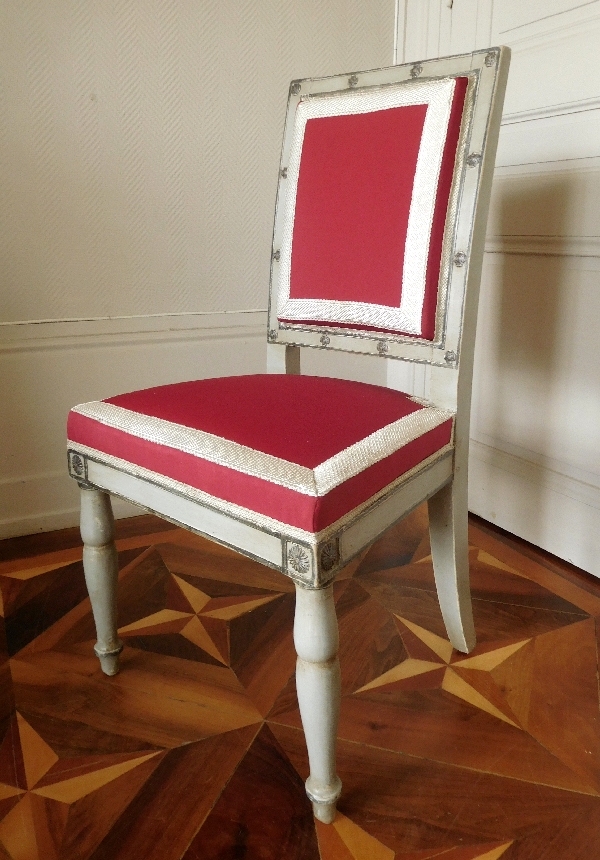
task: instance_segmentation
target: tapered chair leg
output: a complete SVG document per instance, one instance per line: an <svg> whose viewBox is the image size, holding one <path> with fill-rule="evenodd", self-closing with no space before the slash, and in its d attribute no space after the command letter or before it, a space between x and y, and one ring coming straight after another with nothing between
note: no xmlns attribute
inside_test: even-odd
<svg viewBox="0 0 600 860"><path fill-rule="evenodd" d="M436 586L441 610L450 641L457 650L468 653L474 648L476 641L470 591L468 549L468 519L466 477L457 472L453 481L437 492L428 502L431 545Z"/></svg>
<svg viewBox="0 0 600 860"><path fill-rule="evenodd" d="M97 640L94 650L100 661L103 672L108 675L115 675L119 670L119 656L123 646L117 635L117 612L116 605L118 570L117 552L114 541L114 522L109 494L93 488L81 488L81 534L84 545L83 554L83 564L86 582L96 628Z"/></svg>
<svg viewBox="0 0 600 860"><path fill-rule="evenodd" d="M338 656L338 628L333 597L333 586L318 590L309 590L296 585L296 610L294 628L294 639L297 655L296 681L298 698L309 758L310 774L306 782L307 795L312 802L315 817L325 823L331 823L335 819L337 801L341 792L341 781L335 771L335 754L340 703L340 670Z"/></svg>

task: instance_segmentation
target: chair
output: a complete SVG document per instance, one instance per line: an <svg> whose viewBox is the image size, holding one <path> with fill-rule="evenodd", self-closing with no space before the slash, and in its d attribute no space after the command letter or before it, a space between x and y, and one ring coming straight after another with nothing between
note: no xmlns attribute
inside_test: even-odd
<svg viewBox="0 0 600 860"><path fill-rule="evenodd" d="M81 522L85 574L97 630L96 654L106 675L116 674L121 647L116 628L117 566L110 497L113 493L280 571L296 583L294 639L298 657L296 682L310 765L306 788L317 819L331 823L342 786L334 766L340 695L337 627L332 583L342 567L419 504L428 499L435 580L448 635L455 648L468 653L475 643L470 597L467 545L467 463L471 385L477 306L489 196L509 60L506 47L469 54L353 74L295 81L291 84L281 160L273 241L268 331L268 374L176 383L80 405L71 410L68 426L68 469L81 488ZM386 362L387 388L334 378L300 376L300 347L374 355Z"/></svg>

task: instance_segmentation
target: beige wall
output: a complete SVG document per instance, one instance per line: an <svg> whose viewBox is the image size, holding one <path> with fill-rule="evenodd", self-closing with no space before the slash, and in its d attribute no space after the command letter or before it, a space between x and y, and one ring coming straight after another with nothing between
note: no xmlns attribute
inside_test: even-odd
<svg viewBox="0 0 600 860"><path fill-rule="evenodd" d="M600 363L597 344L600 324L600 105L600 1L555 0L401 0L399 20L399 44L406 60L483 48L493 44L509 44L513 54L498 153L482 286L476 358L470 469L470 508L484 517L600 577Z"/></svg>
<svg viewBox="0 0 600 860"><path fill-rule="evenodd" d="M0 404L0 537L73 524L77 520L75 488L65 476L64 424L69 405L124 390L192 377L262 371L265 357L264 334L273 208L283 120L289 79L390 64L393 60L394 0L137 0L0 0Z"/></svg>

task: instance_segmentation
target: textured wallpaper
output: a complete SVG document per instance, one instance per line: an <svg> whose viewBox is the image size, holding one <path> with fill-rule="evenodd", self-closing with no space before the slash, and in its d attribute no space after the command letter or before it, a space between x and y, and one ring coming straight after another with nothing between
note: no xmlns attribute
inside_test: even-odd
<svg viewBox="0 0 600 860"><path fill-rule="evenodd" d="M289 79L385 65L392 63L394 0L119 0L0 0L0 321L84 318L266 308L271 232L279 153Z"/></svg>

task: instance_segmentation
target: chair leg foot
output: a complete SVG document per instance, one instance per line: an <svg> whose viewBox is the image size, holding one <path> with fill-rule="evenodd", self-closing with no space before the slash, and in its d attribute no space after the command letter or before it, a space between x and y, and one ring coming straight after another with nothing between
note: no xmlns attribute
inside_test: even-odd
<svg viewBox="0 0 600 860"><path fill-rule="evenodd" d="M307 794L312 803L315 817L327 824L335 819L336 804L341 792L341 781L335 771L335 754L341 690L339 661L337 657L338 643L338 631L332 586L319 590L311 590L296 586L296 611L294 627L294 638L297 654L296 682L298 698L309 758L310 775L306 782Z"/></svg>
<svg viewBox="0 0 600 860"><path fill-rule="evenodd" d="M86 582L96 628L97 640L94 650L100 661L102 671L108 675L116 675L119 670L119 655L123 647L117 633L117 610L116 606L118 571L118 561L114 538L114 523L109 494L96 489L81 487L81 534L84 545L83 554L83 563Z"/></svg>
<svg viewBox="0 0 600 860"><path fill-rule="evenodd" d="M318 820L326 824L331 824L335 820L336 814L336 802L326 803L313 801L312 804L314 817Z"/></svg>
<svg viewBox="0 0 600 860"><path fill-rule="evenodd" d="M104 674L111 676L118 674L119 670L119 656L123 648L122 645L109 652L102 652L96 644L94 651L100 662L101 668Z"/></svg>
<svg viewBox="0 0 600 860"><path fill-rule="evenodd" d="M435 579L439 602L447 632L452 645L461 652L468 653L475 647L476 639L472 611L469 576L468 541L468 518L466 481L456 473L454 480L436 493L428 502L431 545Z"/></svg>

